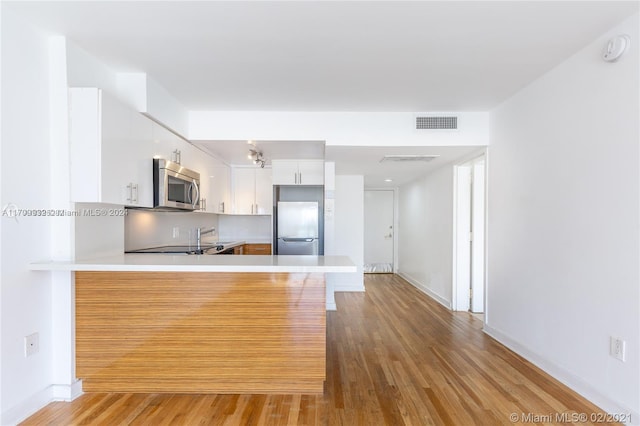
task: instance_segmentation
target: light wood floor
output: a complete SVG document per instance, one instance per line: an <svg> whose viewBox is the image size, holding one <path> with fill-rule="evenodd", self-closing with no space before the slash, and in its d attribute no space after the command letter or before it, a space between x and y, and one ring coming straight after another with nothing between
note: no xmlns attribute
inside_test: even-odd
<svg viewBox="0 0 640 426"><path fill-rule="evenodd" d="M586 413L601 412L595 406L482 333L482 323L468 313L452 313L394 275L376 274L365 277L366 293L336 293L337 312L329 312L327 318L327 378L324 395L185 395L163 394L85 394L71 403L52 403L25 421L24 425L347 425L513 425L510 415L516 412L518 422L555 423L555 413ZM528 415L549 417L521 417Z"/></svg>

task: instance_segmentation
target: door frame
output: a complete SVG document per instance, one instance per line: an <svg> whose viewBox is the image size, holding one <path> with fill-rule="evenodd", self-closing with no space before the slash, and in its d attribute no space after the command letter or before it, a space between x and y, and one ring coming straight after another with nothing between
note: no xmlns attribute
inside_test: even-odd
<svg viewBox="0 0 640 426"><path fill-rule="evenodd" d="M466 229L470 229L470 223L468 228L460 229L458 222L460 214L468 215L471 220L471 200L469 199L469 210L462 212L458 210L459 199L462 195L472 197L470 188L473 165L478 160L484 157L484 215L483 226L484 242L483 246L484 253L482 265L483 269L482 273L483 287L482 291L483 297L483 310L486 322L488 308L487 299L487 292L488 284L487 280L488 238L488 174L489 160L488 151L486 148L462 159L454 164L453 179L453 234L452 291L451 308L455 311L470 311L470 301L469 288L471 277L471 262L472 258L469 235L466 235L466 246L460 247L460 241L465 241L465 237L460 232L467 233ZM463 181L466 179L463 173L464 168L470 168L469 181ZM469 250L468 256L458 250ZM469 184L468 190L460 186ZM460 265L461 260L466 265Z"/></svg>
<svg viewBox="0 0 640 426"><path fill-rule="evenodd" d="M365 188L364 191L389 191L393 192L393 257L393 273L397 275L398 263L398 199L399 195L397 187L375 187L371 188ZM363 220L364 223L364 217Z"/></svg>

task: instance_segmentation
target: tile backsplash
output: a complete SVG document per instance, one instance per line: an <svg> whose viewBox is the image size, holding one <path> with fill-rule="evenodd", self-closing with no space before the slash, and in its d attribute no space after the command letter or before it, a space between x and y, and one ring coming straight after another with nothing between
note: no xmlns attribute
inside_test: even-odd
<svg viewBox="0 0 640 426"><path fill-rule="evenodd" d="M216 233L201 236L203 242L214 242L219 240L218 215L209 213L189 212L173 212L129 209L125 221L125 251L164 245L181 245L196 244L195 229L199 227L216 228Z"/></svg>
<svg viewBox="0 0 640 426"><path fill-rule="evenodd" d="M219 235L221 240L228 241L244 241L256 243L270 243L272 234L272 216L252 215L219 215Z"/></svg>

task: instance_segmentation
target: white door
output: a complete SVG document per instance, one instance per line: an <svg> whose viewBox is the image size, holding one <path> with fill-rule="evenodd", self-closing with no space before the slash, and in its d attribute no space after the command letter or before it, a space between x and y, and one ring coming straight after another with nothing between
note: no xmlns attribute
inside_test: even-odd
<svg viewBox="0 0 640 426"><path fill-rule="evenodd" d="M364 273L393 273L394 248L394 192L390 190L364 190Z"/></svg>

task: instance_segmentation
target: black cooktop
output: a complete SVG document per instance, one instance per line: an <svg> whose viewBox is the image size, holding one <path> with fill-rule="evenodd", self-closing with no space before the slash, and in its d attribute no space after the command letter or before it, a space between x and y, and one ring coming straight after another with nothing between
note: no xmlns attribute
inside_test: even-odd
<svg viewBox="0 0 640 426"><path fill-rule="evenodd" d="M163 246L141 249L136 250L126 251L126 253L175 253L180 254L184 253L191 254L201 254L205 251L210 249L223 250L223 245L201 245L201 249L197 249L195 246L183 245L173 245Z"/></svg>

